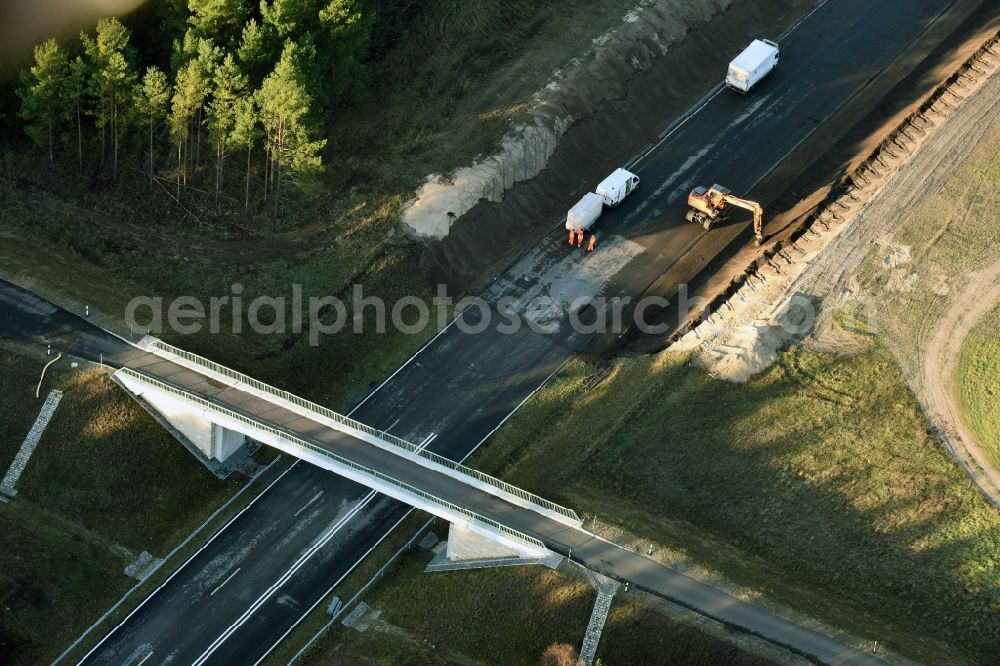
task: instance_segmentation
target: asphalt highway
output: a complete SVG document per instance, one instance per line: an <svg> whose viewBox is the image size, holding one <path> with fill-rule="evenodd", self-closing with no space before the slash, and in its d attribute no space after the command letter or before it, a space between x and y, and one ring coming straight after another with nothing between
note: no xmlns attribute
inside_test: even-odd
<svg viewBox="0 0 1000 666"><path fill-rule="evenodd" d="M691 185L718 182L745 196L766 185L771 170L798 147L843 103L849 101L955 3L951 0L828 0L781 39L782 61L779 69L749 96L718 89L681 119L664 119L665 135L632 163L643 184L622 206L604 215L600 248L593 256L567 250L559 233L506 269L484 293L495 317L500 298L511 297L516 312L537 324L552 324L553 332L541 334L524 327L509 336L490 328L476 335L462 331L484 314L471 309L441 333L358 406L351 416L415 442L429 441L429 449L460 461L470 454L587 341L590 334L574 331L565 316L581 296L637 295L670 266L705 247L706 232L684 221L684 198ZM248 664L264 657L406 512L407 507L381 497L370 497L366 487L298 463L120 626L85 661L89 663L128 664L193 663ZM663 594L659 580L647 579L641 557L615 552L613 559L574 538L574 558ZM85 355L111 343L97 339L76 340L56 311L41 315L29 337L83 349ZM772 635L771 618L725 616L741 606L704 602L713 616ZM795 635L798 628L783 627L781 641L813 654L809 637ZM25 337L18 321L3 316L0 333ZM219 590L218 572L236 572ZM906 54L918 62L929 50ZM573 545L548 536L555 547ZM731 225L746 227L742 218Z"/></svg>

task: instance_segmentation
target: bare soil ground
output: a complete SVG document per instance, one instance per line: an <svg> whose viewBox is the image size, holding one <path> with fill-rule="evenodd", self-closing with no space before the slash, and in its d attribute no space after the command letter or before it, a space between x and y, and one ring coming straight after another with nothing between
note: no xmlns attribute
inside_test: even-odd
<svg viewBox="0 0 1000 666"><path fill-rule="evenodd" d="M651 66L653 60L664 56L691 31L725 12L734 4L734 0L713 0L707 1L675 0L652 2L647 0L633 7L619 19L618 24L593 39L589 48L579 51L571 61L551 72L551 78L521 105L526 110L514 116L516 120L500 142L499 151L486 157L478 157L473 164L456 169L448 174L431 174L412 200L403 207L402 216L403 228L416 236L440 239L447 236L453 223L481 200L499 202L515 183L533 178L545 167L567 129L575 122L595 114L599 106L609 100L625 96L636 73ZM539 59L533 54L518 61L512 71L524 66L530 71L537 70ZM565 48L567 40L561 35L557 42Z"/></svg>
<svg viewBox="0 0 1000 666"><path fill-rule="evenodd" d="M1000 509L1000 475L995 458L968 426L959 402L957 382L962 379L957 372L962 343L978 322L1000 302L1000 262L997 262L970 276L965 288L955 299L945 314L941 317L925 352L922 374L922 397L928 413L948 446L981 488L994 488L991 498Z"/></svg>

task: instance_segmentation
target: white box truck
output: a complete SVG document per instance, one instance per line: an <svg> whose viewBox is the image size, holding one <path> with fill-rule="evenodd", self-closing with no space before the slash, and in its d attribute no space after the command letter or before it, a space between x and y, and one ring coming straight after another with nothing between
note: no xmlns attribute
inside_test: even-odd
<svg viewBox="0 0 1000 666"><path fill-rule="evenodd" d="M747 93L761 80L774 69L778 63L780 54L778 45L774 42L769 40L755 40L730 63L725 83L729 87L741 93Z"/></svg>
<svg viewBox="0 0 1000 666"><path fill-rule="evenodd" d="M585 230L589 229L600 216L603 206L603 198L597 194L591 193L587 193L569 210L566 220L566 228L574 231Z"/></svg>
<svg viewBox="0 0 1000 666"><path fill-rule="evenodd" d="M602 197L604 204L610 207L616 206L630 193L636 188L639 182L639 177L622 168L618 168L598 185L595 191L596 194Z"/></svg>

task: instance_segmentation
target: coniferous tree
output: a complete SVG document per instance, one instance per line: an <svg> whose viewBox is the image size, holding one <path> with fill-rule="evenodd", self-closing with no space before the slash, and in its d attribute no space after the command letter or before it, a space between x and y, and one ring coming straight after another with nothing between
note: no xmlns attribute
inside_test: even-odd
<svg viewBox="0 0 1000 666"><path fill-rule="evenodd" d="M27 123L25 129L34 142L41 146L47 144L50 163L54 161L53 150L54 134L60 124L66 119L68 106L67 88L68 68L68 59L54 39L50 39L35 47L34 52L35 64L26 72L22 72L22 88L19 92L22 100L20 115Z"/></svg>
<svg viewBox="0 0 1000 666"><path fill-rule="evenodd" d="M245 196L245 211L249 209L249 198L252 149L260 135L258 112L253 95L247 95L236 100L234 112L234 126L229 138L229 143L234 149L246 149Z"/></svg>
<svg viewBox="0 0 1000 666"><path fill-rule="evenodd" d="M311 0L273 0L269 3L265 0L261 0L260 10L264 25L272 28L278 39L284 40L309 28L308 19L316 12Z"/></svg>
<svg viewBox="0 0 1000 666"><path fill-rule="evenodd" d="M323 80L325 93L325 102L334 103L344 98L357 99L361 95L365 78L363 60L368 55L375 14L364 11L360 0L330 0L319 12L320 31L317 45L321 60L320 65L324 72Z"/></svg>
<svg viewBox="0 0 1000 666"><path fill-rule="evenodd" d="M75 118L77 140L78 170L82 175L83 167L82 152L83 139L82 118L87 92L87 88L91 73L87 62L82 57L78 56L69 63L69 72L67 80L67 98L71 107L71 111Z"/></svg>
<svg viewBox="0 0 1000 666"><path fill-rule="evenodd" d="M129 30L116 18L102 19L91 33L82 33L83 56L70 58L53 40L39 45L34 65L23 77L21 113L28 133L39 146L48 145L49 161L54 161L54 143L62 137L68 148L74 123L79 171L83 172L83 146L88 125L83 116L92 117L101 145L100 158L117 183L123 144L131 147L132 127L138 128L139 147L148 141L150 187L156 176L157 135L165 124L177 153L177 193L200 168L200 137L204 125L216 153L216 199L224 187L227 162L232 151L246 150L244 206L249 209L250 182L256 171L257 146L263 145L263 191L266 204L273 195L276 216L289 195L289 186L307 191L322 168L322 110L360 96L374 17L363 0L161 0L159 34L170 35L162 42L143 43L145 62L163 61L166 43L173 40L173 52L167 75L155 67L139 72Z"/></svg>
<svg viewBox="0 0 1000 666"><path fill-rule="evenodd" d="M171 97L170 87L166 75L155 66L151 66L146 71L141 83L136 88L135 95L138 113L145 118L148 126L149 150L149 183L152 188L154 176L154 129L157 123L163 121L167 112L167 106Z"/></svg>
<svg viewBox="0 0 1000 666"><path fill-rule="evenodd" d="M131 95L136 76L133 65L134 57L128 46L130 34L127 28L114 18L98 20L95 38L84 33L80 36L92 69L90 92L97 102L94 110L95 122L102 132L102 158L104 154L106 129L110 128L112 136L113 158L113 179L117 182L117 168L120 137L129 119L128 113L131 108Z"/></svg>
<svg viewBox="0 0 1000 666"><path fill-rule="evenodd" d="M249 12L248 4L243 0L188 0L188 6L189 12L188 23L197 29L204 35L209 37L218 42L228 43L236 37Z"/></svg>
<svg viewBox="0 0 1000 666"><path fill-rule="evenodd" d="M212 90L212 82L214 73L221 56L221 50L209 39L198 36L194 30L188 30L181 44L175 47L174 62L177 72L175 87L175 98L180 104L175 103L174 113L184 112L187 125L187 134L182 138L179 148L183 148L185 163L181 168L184 183L187 182L188 171L200 164L200 141L203 110Z"/></svg>
<svg viewBox="0 0 1000 666"><path fill-rule="evenodd" d="M177 172L176 177L177 197L180 197L182 181L185 185L187 181L187 160L184 153L189 149L191 126L199 101L199 82L197 72L197 65L192 61L180 69L177 73L173 94L171 100L171 110L168 122L171 136L175 143L177 151Z"/></svg>
<svg viewBox="0 0 1000 666"><path fill-rule="evenodd" d="M227 54L215 73L213 97L208 109L208 125L216 150L216 199L218 199L226 150L230 143L230 137L236 122L236 102L246 95L247 80L231 54Z"/></svg>
<svg viewBox="0 0 1000 666"><path fill-rule="evenodd" d="M262 28L255 19L251 18L244 26L240 43L237 52L240 61L251 82L258 85L267 71L269 57L267 41Z"/></svg>
<svg viewBox="0 0 1000 666"><path fill-rule="evenodd" d="M288 41L274 70L264 81L256 96L269 156L275 215L279 215L283 182L289 182L304 190L310 183L308 179L323 169L319 153L327 141L314 139L316 130L310 107L312 99L299 62L300 49L293 41Z"/></svg>
<svg viewBox="0 0 1000 666"><path fill-rule="evenodd" d="M113 182L117 182L118 169L119 141L126 128L131 117L132 101L131 97L137 74L122 53L117 52L110 55L107 67L97 75L101 78L101 86L104 90L109 104L112 134L113 156Z"/></svg>

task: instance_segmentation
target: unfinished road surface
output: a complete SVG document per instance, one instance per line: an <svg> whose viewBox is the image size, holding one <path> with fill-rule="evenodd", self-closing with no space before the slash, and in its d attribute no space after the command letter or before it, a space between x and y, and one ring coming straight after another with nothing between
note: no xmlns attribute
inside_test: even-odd
<svg viewBox="0 0 1000 666"><path fill-rule="evenodd" d="M602 220L601 240L594 256L566 250L561 233L550 237L497 278L485 293L490 309L469 309L380 386L351 413L355 418L415 442L429 441L432 451L460 461L477 448L503 421L589 339L591 334L571 329L564 308L581 296L637 295L668 268L684 261L698 271L717 249L711 234L741 234L746 223L727 225L706 235L699 227L683 222L684 198L691 185L720 182L739 194L751 195L768 186L773 169L803 148L830 116L868 94L872 103L919 64L980 3L957 0L892 0L876 4L860 0L826 0L782 39L782 65L748 97L717 89L681 119L664 118L664 134L633 163L643 181L638 192ZM264 657L409 510L403 505L369 494L366 488L299 463L106 638L86 663L175 663L248 664ZM508 335L490 326L478 334L467 331L487 316L496 317L496 303L506 295L517 314L552 330L542 334L526 326ZM642 580L639 557L620 552L606 563L593 562L583 543L573 553L607 574ZM202 582L231 561L245 563L235 577L213 596ZM296 512L320 490L323 494L306 512ZM787 644L799 642L789 633Z"/></svg>

